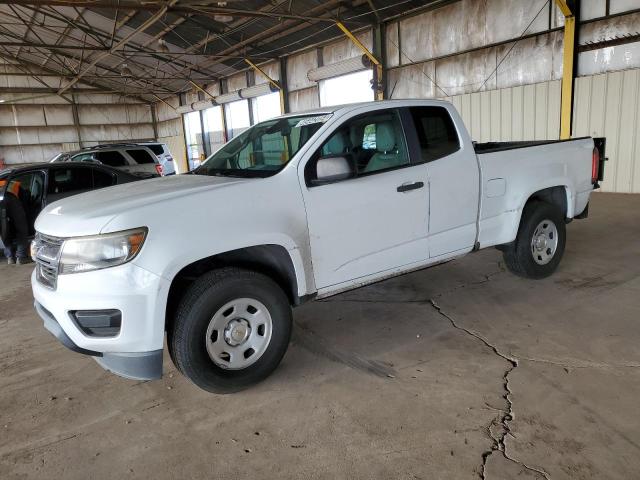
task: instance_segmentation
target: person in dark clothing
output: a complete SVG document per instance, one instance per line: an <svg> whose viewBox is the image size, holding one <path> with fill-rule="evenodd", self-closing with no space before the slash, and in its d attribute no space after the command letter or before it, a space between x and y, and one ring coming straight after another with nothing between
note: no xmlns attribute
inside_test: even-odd
<svg viewBox="0 0 640 480"><path fill-rule="evenodd" d="M28 250L28 224L26 212L21 202L16 194L8 189L5 193L3 199L0 203L0 232L4 246L4 253L7 258L8 264L25 264L31 262Z"/></svg>

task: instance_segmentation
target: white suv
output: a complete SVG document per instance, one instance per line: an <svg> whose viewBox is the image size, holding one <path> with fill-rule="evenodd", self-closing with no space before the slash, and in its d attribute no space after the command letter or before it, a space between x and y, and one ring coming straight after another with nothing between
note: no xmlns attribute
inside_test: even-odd
<svg viewBox="0 0 640 480"><path fill-rule="evenodd" d="M136 144L104 144L75 151L61 154L55 157L51 162L90 162L102 164L136 174L164 175L164 169L160 161L153 151L147 147Z"/></svg>
<svg viewBox="0 0 640 480"><path fill-rule="evenodd" d="M172 156L167 145L165 143L153 142L143 142L138 145L142 145L150 149L158 158L163 168L163 172L165 176L174 175L176 172Z"/></svg>

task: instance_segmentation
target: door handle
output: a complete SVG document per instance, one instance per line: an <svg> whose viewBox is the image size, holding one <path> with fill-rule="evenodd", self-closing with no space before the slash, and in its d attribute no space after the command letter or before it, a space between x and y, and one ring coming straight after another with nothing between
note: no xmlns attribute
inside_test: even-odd
<svg viewBox="0 0 640 480"><path fill-rule="evenodd" d="M415 183L411 183L403 184L397 187L397 192L406 192L412 190L419 189L424 187L424 183L422 182L413 182Z"/></svg>

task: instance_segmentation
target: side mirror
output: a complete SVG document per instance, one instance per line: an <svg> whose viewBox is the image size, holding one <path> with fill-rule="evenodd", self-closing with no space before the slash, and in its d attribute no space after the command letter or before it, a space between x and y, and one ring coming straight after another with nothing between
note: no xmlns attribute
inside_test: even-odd
<svg viewBox="0 0 640 480"><path fill-rule="evenodd" d="M345 156L325 156L318 159L316 163L316 178L311 183L314 185L320 185L350 178L354 175L354 169L350 161Z"/></svg>

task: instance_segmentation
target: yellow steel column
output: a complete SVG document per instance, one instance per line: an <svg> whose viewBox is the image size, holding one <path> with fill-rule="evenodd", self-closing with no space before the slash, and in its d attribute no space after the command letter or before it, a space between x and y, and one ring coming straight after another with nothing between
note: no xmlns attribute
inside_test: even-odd
<svg viewBox="0 0 640 480"><path fill-rule="evenodd" d="M563 60L563 71L561 101L561 115L560 138L567 139L571 137L572 93L573 89L574 51L576 20L571 10L567 4L566 0L555 0L565 18L564 35Z"/></svg>
<svg viewBox="0 0 640 480"><path fill-rule="evenodd" d="M345 34L368 58L374 66L376 73L377 84L375 90L375 100L383 100L383 96L384 92L381 84L383 73L382 63L369 51L365 45L361 43L349 29L340 21L336 21L336 26L342 30Z"/></svg>

